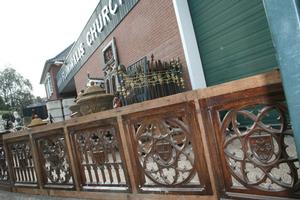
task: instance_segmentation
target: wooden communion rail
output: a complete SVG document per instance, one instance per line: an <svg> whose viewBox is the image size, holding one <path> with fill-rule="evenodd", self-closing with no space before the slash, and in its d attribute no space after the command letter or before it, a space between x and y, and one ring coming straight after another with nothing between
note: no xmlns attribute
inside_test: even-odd
<svg viewBox="0 0 300 200"><path fill-rule="evenodd" d="M45 126L38 127L15 133L4 135L0 147L0 179L2 188L10 191L54 196L117 200L124 199L189 199L208 199L231 198L269 199L278 197L299 198L299 166L290 124L284 100L279 72L272 72L204 89L192 91L115 109Z"/></svg>

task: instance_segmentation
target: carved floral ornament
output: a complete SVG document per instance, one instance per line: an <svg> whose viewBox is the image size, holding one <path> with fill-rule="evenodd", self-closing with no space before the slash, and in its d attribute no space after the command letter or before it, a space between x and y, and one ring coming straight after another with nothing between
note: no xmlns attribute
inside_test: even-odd
<svg viewBox="0 0 300 200"><path fill-rule="evenodd" d="M228 111L222 121L221 133L224 135L223 148L227 167L232 177L232 186L243 186L247 188L252 188L267 191L281 191L294 188L299 176L297 170L299 165L295 150L295 146L291 129L288 125L288 120L285 114L286 110L285 106L279 105L270 106L268 105L259 105L259 106Z"/></svg>

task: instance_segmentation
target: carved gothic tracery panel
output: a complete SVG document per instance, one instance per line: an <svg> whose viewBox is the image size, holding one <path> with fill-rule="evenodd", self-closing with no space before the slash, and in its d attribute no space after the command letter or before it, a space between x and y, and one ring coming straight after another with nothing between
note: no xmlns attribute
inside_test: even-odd
<svg viewBox="0 0 300 200"><path fill-rule="evenodd" d="M41 138L37 140L41 159L43 161L42 164L43 171L45 176L44 179L45 184L60 184L68 185L73 183L72 178L70 166L66 150L65 141L63 136L58 135L50 138Z"/></svg>
<svg viewBox="0 0 300 200"><path fill-rule="evenodd" d="M11 153L13 170L14 175L16 184L17 183L24 184L35 184L37 183L37 179L35 170L34 165L30 143L27 141L20 141L22 142L14 143L9 145L9 152Z"/></svg>
<svg viewBox="0 0 300 200"><path fill-rule="evenodd" d="M193 143L194 134L198 133L197 128L193 126L192 110L188 109L183 109L181 105L180 106L170 107L166 109L164 114L153 114L150 117L148 113L140 113L130 119L131 133L134 139L134 148L137 158L137 163L139 167L139 174L140 188L142 191L173 192L206 192L207 189L205 179L201 180L206 174L206 168L199 168L195 147ZM199 149L201 149L201 145L199 142ZM201 176L197 174L201 172ZM199 155L198 155L201 159L203 158Z"/></svg>
<svg viewBox="0 0 300 200"><path fill-rule="evenodd" d="M256 105L258 106L239 109L234 109L227 112L222 121L221 132L223 136L223 149L227 166L232 178L232 187L238 187L251 188L266 191L282 191L294 188L300 174L298 170L299 165L296 153L292 130L288 123L287 112L286 108L281 105Z"/></svg>
<svg viewBox="0 0 300 200"><path fill-rule="evenodd" d="M183 184L189 183L196 175L194 154L186 125L178 119L157 120L153 119L143 121L136 131L136 138L138 142L138 150L139 160L145 174L146 178L148 178L155 184L167 186L177 186Z"/></svg>
<svg viewBox="0 0 300 200"><path fill-rule="evenodd" d="M128 190L128 185L124 166L122 156L120 151L119 140L116 131L114 127L96 127L83 130L76 131L74 134L74 138L75 146L77 150L77 158L79 162L80 166L80 171L82 179L84 184L84 188L91 189L101 189L101 185L107 188L107 186L114 186L114 188L119 187L120 190Z"/></svg>

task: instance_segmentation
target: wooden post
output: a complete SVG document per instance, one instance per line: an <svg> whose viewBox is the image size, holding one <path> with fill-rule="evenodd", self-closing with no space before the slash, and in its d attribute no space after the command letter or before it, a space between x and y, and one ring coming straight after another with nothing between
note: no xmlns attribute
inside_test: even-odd
<svg viewBox="0 0 300 200"><path fill-rule="evenodd" d="M123 121L121 116L117 116L117 121L120 134L121 141L122 143L125 160L126 168L127 166L128 175L130 180L132 191L135 195L137 192L137 184L134 173L135 170L134 169L131 161L135 159L131 159L130 153L129 151L129 147L131 144L130 145L128 138L127 140L125 128L123 124Z"/></svg>
<svg viewBox="0 0 300 200"><path fill-rule="evenodd" d="M3 141L3 147L5 154L5 158L7 163L9 178L9 182L11 189L12 190L13 190L15 181L15 176L14 176L12 168L13 168L12 163L13 161L11 157L10 156L7 146L6 142Z"/></svg>
<svg viewBox="0 0 300 200"><path fill-rule="evenodd" d="M218 168L219 164L220 164L218 160L219 159L215 141L215 135L210 132L209 129L211 125L208 118L207 114L208 110L207 111L207 106L202 103L206 100L202 100L200 103L198 99L195 99L194 101L197 115L197 119L200 130L202 142L203 142L203 145L205 160L207 164L208 168L209 176L212 188L213 194L218 198L220 198L220 193L222 189L223 175Z"/></svg>
<svg viewBox="0 0 300 200"><path fill-rule="evenodd" d="M41 171L41 166L39 160L39 158L36 145L34 141L31 132L29 135L29 144L31 145L32 149L32 155L35 168L36 172L38 186L42 191L43 187L43 177Z"/></svg>
<svg viewBox="0 0 300 200"><path fill-rule="evenodd" d="M80 191L80 185L78 168L76 167L76 163L74 159L73 152L73 147L72 149L70 138L68 132L69 134L67 127L64 127L64 133L65 139L67 150L68 156L70 161L72 173L76 191Z"/></svg>

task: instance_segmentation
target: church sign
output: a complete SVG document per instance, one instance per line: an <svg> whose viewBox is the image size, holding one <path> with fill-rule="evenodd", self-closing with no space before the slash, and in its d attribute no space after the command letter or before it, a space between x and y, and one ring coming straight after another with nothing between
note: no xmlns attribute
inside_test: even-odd
<svg viewBox="0 0 300 200"><path fill-rule="evenodd" d="M57 75L57 83L59 91L61 93L64 89L73 78L83 65L93 53L102 43L107 37L117 26L122 20L136 4L140 0L101 0L90 18L84 29L80 35L66 59L63 65Z"/></svg>

